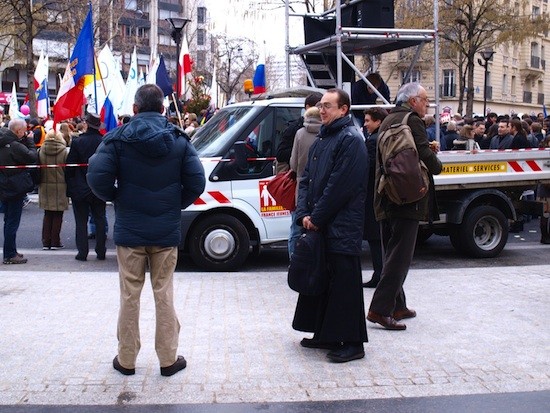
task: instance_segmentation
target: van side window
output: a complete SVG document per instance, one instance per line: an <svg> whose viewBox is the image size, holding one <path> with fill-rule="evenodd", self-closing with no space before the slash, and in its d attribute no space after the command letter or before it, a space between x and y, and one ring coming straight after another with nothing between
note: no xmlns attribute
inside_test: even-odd
<svg viewBox="0 0 550 413"><path fill-rule="evenodd" d="M279 145L281 136L288 126L302 116L303 108L299 107L276 107L276 116L275 133L273 145L273 157L276 153L276 149Z"/></svg>

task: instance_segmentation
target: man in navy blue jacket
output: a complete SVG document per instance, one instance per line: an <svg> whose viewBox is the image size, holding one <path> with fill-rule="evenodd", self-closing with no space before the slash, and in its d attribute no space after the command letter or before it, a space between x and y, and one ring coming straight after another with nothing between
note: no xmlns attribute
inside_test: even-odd
<svg viewBox="0 0 550 413"><path fill-rule="evenodd" d="M330 88L323 96L319 104L322 126L317 139L311 147L303 177L300 182L296 214L296 222L307 230L321 231L325 237L327 268L329 276L329 288L319 296L299 296L292 327L298 331L313 332L313 338L304 338L301 342L302 347L330 349L327 357L334 362L346 362L365 357L363 342L367 341L360 258L363 232L364 208L368 174L368 156L362 133L353 123L350 113L350 97L344 90Z"/></svg>
<svg viewBox="0 0 550 413"><path fill-rule="evenodd" d="M136 93L134 107L135 116L126 124L110 132L90 161L87 178L91 188L98 197L106 201L114 201L115 209L114 240L116 245L119 268L121 295L117 334L119 342L117 355L113 361L113 367L124 375L134 375L137 356L140 348L139 325L140 294L145 280L145 270L149 265L156 308L156 330L155 347L160 364L161 376L171 376L186 367L186 360L177 354L180 327L173 303L173 275L177 260L177 250L181 237L180 228L181 210L194 202L204 190L205 182L204 171L196 152L186 135L163 116L163 91L155 85L147 84L140 87Z"/></svg>

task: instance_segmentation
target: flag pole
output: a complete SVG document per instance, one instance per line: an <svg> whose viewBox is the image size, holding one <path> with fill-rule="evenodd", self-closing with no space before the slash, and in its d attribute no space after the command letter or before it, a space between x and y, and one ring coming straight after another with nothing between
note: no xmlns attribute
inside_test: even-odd
<svg viewBox="0 0 550 413"><path fill-rule="evenodd" d="M178 106L176 97L174 92L172 92L171 96L174 104L175 106L176 111L179 123L181 128L184 129L184 126L182 120L181 114Z"/></svg>
<svg viewBox="0 0 550 413"><path fill-rule="evenodd" d="M93 34L94 34L93 27L93 15L92 4L93 3L89 2L89 8L91 17L92 15L91 22L92 31L91 45L91 49L93 52L94 59L93 66L94 91L94 93L95 113L98 114L98 103L97 86L96 79L97 75L96 70L96 66L97 60L95 52Z"/></svg>

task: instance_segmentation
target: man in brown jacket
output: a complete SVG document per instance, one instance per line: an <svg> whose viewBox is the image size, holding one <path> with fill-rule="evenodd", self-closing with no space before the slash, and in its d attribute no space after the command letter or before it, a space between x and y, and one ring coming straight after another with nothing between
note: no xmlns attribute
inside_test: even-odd
<svg viewBox="0 0 550 413"><path fill-rule="evenodd" d="M424 197L415 203L399 205L392 203L387 197L375 191L374 205L376 218L381 224L381 231L384 254L384 263L380 281L374 293L368 313L367 319L373 323L377 323L390 330L405 330L407 325L397 322L403 319L416 317L416 311L407 308L403 286L413 256L418 228L420 220L437 219L438 212L435 203L435 193L432 175L441 173L442 165L434 152L437 152L437 143L430 146L422 118L426 115L429 105L426 91L419 83L408 83L401 88L397 95L397 105L383 121L379 129L380 134L392 124L400 123L408 112L413 112L408 120L408 124L411 129L419 156L428 169L430 177L430 189ZM375 189L377 188L381 175L377 156L376 179Z"/></svg>

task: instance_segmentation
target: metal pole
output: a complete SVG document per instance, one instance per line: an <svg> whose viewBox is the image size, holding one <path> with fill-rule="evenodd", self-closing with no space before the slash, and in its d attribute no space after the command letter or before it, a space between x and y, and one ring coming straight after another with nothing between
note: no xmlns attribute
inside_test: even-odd
<svg viewBox="0 0 550 413"><path fill-rule="evenodd" d="M486 97L487 90L488 72L488 60L485 60L484 69L485 70L484 75L484 83L483 102L483 115L485 118L486 114L487 95Z"/></svg>
<svg viewBox="0 0 550 413"><path fill-rule="evenodd" d="M286 88L290 88L290 54L289 47L290 49L289 38L289 0L285 0L285 47L286 69Z"/></svg>
<svg viewBox="0 0 550 413"><path fill-rule="evenodd" d="M435 104L435 108L434 115L436 127L436 135L435 137L437 142L440 142L440 117L439 113L440 109L439 106L440 102L439 77L439 37L438 32L439 28L438 23L439 14L438 5L438 0L434 0L434 61L435 59L434 66L435 70L434 77L435 88L434 92Z"/></svg>
<svg viewBox="0 0 550 413"><path fill-rule="evenodd" d="M341 19L341 0L336 0L336 29L335 33L336 39L336 56L337 78L337 87L342 90L342 42Z"/></svg>
<svg viewBox="0 0 550 413"><path fill-rule="evenodd" d="M176 96L178 103L179 101L182 93L181 92L182 85L181 84L181 68L179 62L179 55L181 52L181 42L182 36L181 32L177 34L177 39L176 43L177 47L176 55L177 75L176 90L177 88L177 96ZM175 102L176 107L177 106L177 102Z"/></svg>

